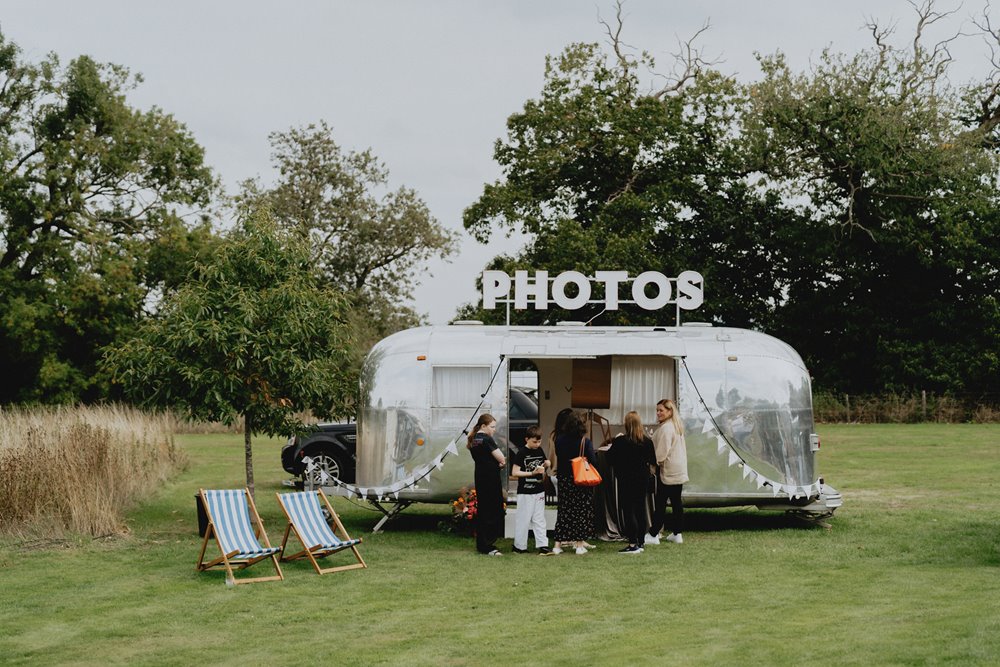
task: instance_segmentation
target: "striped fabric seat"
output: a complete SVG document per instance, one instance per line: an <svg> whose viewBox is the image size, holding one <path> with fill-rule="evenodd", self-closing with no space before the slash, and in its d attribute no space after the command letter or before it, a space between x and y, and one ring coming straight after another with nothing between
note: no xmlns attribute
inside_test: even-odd
<svg viewBox="0 0 1000 667"><path fill-rule="evenodd" d="M213 518L216 531L222 550L228 554L235 551L236 555L230 558L237 560L253 558L277 553L281 551L280 547L265 547L261 546L254 532L243 490L206 490L205 498L210 514Z"/></svg>
<svg viewBox="0 0 1000 667"><path fill-rule="evenodd" d="M271 546L248 489L200 490L199 498L208 520L208 524L197 565L197 571L204 571L219 567L225 568L227 585L284 579L277 558L282 548ZM236 579L233 568L242 570L264 559L271 559L276 571L276 576ZM206 562L205 554L209 541L214 539L219 548L220 557Z"/></svg>
<svg viewBox="0 0 1000 667"><path fill-rule="evenodd" d="M290 561L302 558L309 558L318 574L366 567L356 547L363 539L351 539L325 494L319 490L294 493L277 494L278 500L288 520L282 543L282 551L286 548L289 536L293 532L304 547L302 551L290 555L286 553L282 556L282 561ZM316 559L328 556L346 549L351 549L358 562L347 566L321 568ZM327 523L327 515L335 523L336 531Z"/></svg>
<svg viewBox="0 0 1000 667"><path fill-rule="evenodd" d="M342 548L361 543L361 539L340 540L325 520L317 494L308 492L297 493L279 494L279 500L286 509L290 522L297 526L304 545L311 550L320 547L325 549Z"/></svg>

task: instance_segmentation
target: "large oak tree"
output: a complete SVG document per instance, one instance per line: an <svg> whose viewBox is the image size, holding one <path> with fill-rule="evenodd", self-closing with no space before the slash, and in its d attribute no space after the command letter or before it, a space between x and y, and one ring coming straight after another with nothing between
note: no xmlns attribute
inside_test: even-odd
<svg viewBox="0 0 1000 667"><path fill-rule="evenodd" d="M26 62L18 47L0 34L0 375L0 403L27 401L60 402L97 399L107 391L96 371L101 348L126 334L155 295L177 283L193 255L213 236L204 221L187 222L180 216L208 205L216 183L203 161L202 149L183 125L159 108L140 111L129 106L125 94L139 81L123 68L81 56L64 67L53 54L37 62Z"/></svg>

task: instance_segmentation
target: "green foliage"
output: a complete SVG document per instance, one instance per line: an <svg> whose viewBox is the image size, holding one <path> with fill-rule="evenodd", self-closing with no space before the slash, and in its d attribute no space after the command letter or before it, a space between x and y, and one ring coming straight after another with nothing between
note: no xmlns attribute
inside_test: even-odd
<svg viewBox="0 0 1000 667"><path fill-rule="evenodd" d="M516 257L498 257L489 267L509 271L544 267L552 274L571 269L591 274L602 267L628 270L632 276L649 269L675 275L686 268L701 270L712 291L701 316L732 324L764 326L775 301L780 297L774 250L759 240L774 234L770 221L782 215L772 197L758 195L744 182L745 167L730 128L741 100L734 80L706 70L689 85L650 91L636 73L639 66L654 66L648 55L637 61L621 57L609 60L595 43L568 46L559 58L547 60L545 82L540 98L526 102L523 111L508 118L506 140L497 141L494 156L505 172L503 180L486 186L482 196L464 212L465 227L484 243L497 227L534 234L534 242ZM598 324L663 324L664 315L627 309L601 315ZM589 319L600 311L573 314L531 310L512 313L517 322L536 323L542 319ZM464 316L496 321L500 315L466 308Z"/></svg>
<svg viewBox="0 0 1000 667"><path fill-rule="evenodd" d="M464 213L465 227L482 243L501 230L527 232L533 240L517 255L495 257L487 269L546 269L552 275L571 268L591 275L598 269L657 270L671 276L690 268L706 276L706 303L693 317L726 325L763 329L787 341L803 355L820 388L853 393L928 391L977 395L993 390L1000 378L1000 213L1000 192L996 134L1000 118L991 81L956 90L945 79L950 57L944 44L925 49L924 27L940 18L929 3L918 7L915 37L905 51L892 48L876 27L876 45L850 58L825 51L812 71L795 74L780 54L762 57L763 80L743 85L689 58L684 76L663 89L643 82L638 71L655 66L649 56L631 57L615 36L607 55L595 44L575 44L547 62L542 93L508 118L506 137L497 141L493 155L504 172ZM650 314L631 307L603 314L597 305L579 312L512 311L513 323L595 318L595 324L672 324L672 314ZM505 313L469 305L459 317L501 323Z"/></svg>
<svg viewBox="0 0 1000 667"><path fill-rule="evenodd" d="M1000 369L996 343L1000 338L1000 274L998 161L989 139L991 128L962 122L966 92L953 90L943 76L948 64L947 52L925 49L917 40L907 52L881 46L850 57L825 52L812 72L795 75L780 55L761 59L765 79L749 87L750 106L743 125L753 162L786 204L801 214L788 247L787 298L775 316L775 332L795 345L814 369L821 386L849 392L918 389L972 393L994 389Z"/></svg>
<svg viewBox="0 0 1000 667"><path fill-rule="evenodd" d="M326 283L349 297L357 316L352 320L362 351L390 333L419 323L419 316L402 302L410 299L423 265L432 257L445 257L455 249L455 236L433 218L425 203L409 188L387 191L388 170L369 150L345 152L334 140L332 129L325 122L270 134L273 162L280 176L276 186L267 190L254 180L246 182L238 199L246 205L269 205L281 225L311 243L311 260Z"/></svg>
<svg viewBox="0 0 1000 667"><path fill-rule="evenodd" d="M176 271L182 270L210 237L205 225L191 230L177 213L207 204L217 184L203 161L203 151L183 125L156 107L143 113L128 106L125 93L139 82L122 67L98 64L84 55L63 68L53 54L36 63L23 62L19 48L0 35L0 109L0 270L0 371L7 380L0 388L0 402L68 402L101 398L108 389L96 372L101 347L126 335L151 297L176 283Z"/></svg>
<svg viewBox="0 0 1000 667"><path fill-rule="evenodd" d="M251 434L278 435L304 429L296 414L308 410L321 417L346 416L352 412L356 381L348 363L352 342L345 324L347 303L337 291L321 287L310 262L309 249L304 240L280 230L268 211L263 208L246 216L206 262L198 264L190 280L164 299L159 313L139 324L134 338L108 351L104 361L114 381L123 385L128 396L146 405L174 408L194 419L230 423L242 415L248 444L247 474L250 487L253 483L249 444Z"/></svg>

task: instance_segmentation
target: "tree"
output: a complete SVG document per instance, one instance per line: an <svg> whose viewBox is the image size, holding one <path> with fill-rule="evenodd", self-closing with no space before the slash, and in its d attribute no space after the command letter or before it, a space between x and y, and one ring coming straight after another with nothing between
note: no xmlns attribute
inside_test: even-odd
<svg viewBox="0 0 1000 667"><path fill-rule="evenodd" d="M925 389L973 393L993 391L1000 373L1000 265L997 151L1000 122L1000 85L993 79L958 90L948 85L949 41L926 46L928 26L946 17L927 4L917 7L917 26L906 50L890 47L887 32L873 24L874 47L850 57L826 51L812 72L793 74L780 53L762 58L763 80L741 84L714 71L688 43L679 55L679 74L663 86L643 85L640 69L654 67L651 57L629 55L620 39L621 21L609 29L609 50L595 44L573 45L547 63L543 93L507 119L507 136L494 147L504 178L485 187L480 198L465 210L465 227L484 243L499 229L519 229L534 237L520 254L495 258L488 268L568 270L625 269L632 275L651 268L670 275L690 267L706 277L706 302L698 314L719 324L764 329L790 342L806 359L819 387L854 392ZM596 310L568 316L604 324L653 324L658 316L627 310L601 314ZM515 322L530 323L567 314L531 310L513 312ZM498 321L503 313L467 306L462 317ZM980 26L1000 53L1000 35L984 18Z"/></svg>
<svg viewBox="0 0 1000 667"><path fill-rule="evenodd" d="M259 182L247 181L239 198L244 203L269 205L282 225L311 243L311 259L326 283L350 297L358 315L354 318L362 350L391 332L419 323L419 316L404 303L410 299L422 267L429 258L451 254L455 246L455 235L440 226L414 191L404 187L387 192L388 170L369 150L345 152L334 140L332 129L322 120L319 124L271 134L272 158L280 178L273 188L264 188Z"/></svg>
<svg viewBox="0 0 1000 667"><path fill-rule="evenodd" d="M764 80L748 86L750 104L743 126L756 168L766 177L770 190L781 192L788 207L797 207L802 215L786 254L789 263L787 293L774 321L775 332L795 346L815 370L820 386L851 392L924 389L965 393L993 391L1000 368L997 343L1000 338L1000 248L995 241L1000 233L996 113L986 101L996 88L991 84L954 89L947 79L950 39L928 44L929 27L947 17L927 2L917 8L915 28L904 49L891 46L891 32L871 23L874 46L850 57L825 51L812 72L794 74L780 54L761 58Z"/></svg>
<svg viewBox="0 0 1000 667"><path fill-rule="evenodd" d="M194 418L228 423L243 417L247 486L254 491L251 439L254 434L280 435L304 429L296 414L308 410L322 418L351 415L357 382L348 365L352 343L346 322L347 302L338 292L320 285L305 240L281 230L265 208L246 215L207 262L198 264L189 281L165 298L158 313L141 323L134 338L110 350L103 361L115 381L124 385L127 395L146 405L178 409Z"/></svg>
<svg viewBox="0 0 1000 667"><path fill-rule="evenodd" d="M465 210L464 225L480 242L487 242L498 227L530 234L534 239L517 256L497 258L489 268L508 270L543 267L554 273L572 268L592 275L596 269L613 267L633 274L656 269L671 276L689 268L703 272L711 295L698 317L747 326L766 326L779 295L780 262L775 261L773 246L761 241L780 233L777 223L786 220L773 197L759 195L746 182L742 156L732 131L740 99L735 81L714 71L690 41L682 45L674 75L654 86L639 75L645 70L655 71L655 61L645 53L632 57L621 42L621 6L616 26L608 26L610 54L596 44L571 44L559 57L546 59L545 82L539 99L526 102L522 111L508 117L506 138L497 142L493 155L503 170L503 179L486 186L480 198ZM537 323L543 318L597 319L598 324L671 324L673 317L624 307L617 312L600 314L597 309L578 314L531 310L512 313L516 323ZM466 308L463 316L496 321L502 314Z"/></svg>
<svg viewBox="0 0 1000 667"><path fill-rule="evenodd" d="M128 106L124 95L139 82L120 66L99 64L84 55L63 68L53 54L38 63L23 62L19 47L0 36L0 355L0 371L6 380L0 388L0 403L19 401L65 402L96 399L106 392L96 372L100 349L133 326L151 295L170 287L177 274L173 267L183 267L212 236L206 223L191 227L179 214L207 204L217 184L203 161L203 151L183 125L157 108L142 113Z"/></svg>

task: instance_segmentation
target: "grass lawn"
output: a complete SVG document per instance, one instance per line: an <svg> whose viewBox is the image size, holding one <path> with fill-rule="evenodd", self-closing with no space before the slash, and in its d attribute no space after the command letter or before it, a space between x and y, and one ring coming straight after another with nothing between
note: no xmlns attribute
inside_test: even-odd
<svg viewBox="0 0 1000 667"><path fill-rule="evenodd" d="M619 544L604 544L588 556L476 556L471 539L440 533L436 527L448 508L415 504L378 535L369 532L380 515L340 497L332 500L352 535L366 538L360 549L370 568L317 577L307 562L283 565L286 581L226 588L223 573L193 571L199 547L193 497L198 487L239 487L242 482L242 443L239 435L178 436L191 459L191 467L129 515L130 535L71 543L0 543L0 664L443 665L626 664L729 665L1000 665L1000 425L823 425L820 471L846 498L827 529L801 526L785 517L748 508L690 511L684 545L650 546L641 556L618 556ZM257 502L273 544L280 541L284 524L274 494L285 476L278 462L279 441L260 440L256 445ZM267 574L269 566L262 562L242 574Z"/></svg>

